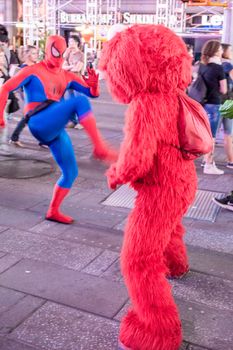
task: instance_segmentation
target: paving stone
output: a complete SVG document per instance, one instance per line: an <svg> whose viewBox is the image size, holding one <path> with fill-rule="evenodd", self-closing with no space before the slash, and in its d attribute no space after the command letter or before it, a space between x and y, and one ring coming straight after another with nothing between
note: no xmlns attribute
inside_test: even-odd
<svg viewBox="0 0 233 350"><path fill-rule="evenodd" d="M7 310L15 304L21 299L25 297L25 294L20 292L11 290L0 286L0 314L1 314Z"/></svg>
<svg viewBox="0 0 233 350"><path fill-rule="evenodd" d="M206 348L193 345L189 345L187 348L187 350L210 350Z"/></svg>
<svg viewBox="0 0 233 350"><path fill-rule="evenodd" d="M84 267L103 251L101 248L89 247L84 245L67 242L47 237L42 237L33 233L24 232L17 230L10 230L0 235L0 239L1 249L10 252L14 252L20 257L30 258L41 261L50 262L77 270L81 269Z"/></svg>
<svg viewBox="0 0 233 350"><path fill-rule="evenodd" d="M213 250L225 253L233 253L233 232L232 230L232 234L226 233L224 232L206 231L202 229L194 229L196 228L189 227L187 232L185 236L185 242L190 245L199 247Z"/></svg>
<svg viewBox="0 0 233 350"><path fill-rule="evenodd" d="M11 254L7 254L5 255L1 258L0 259L0 273L1 273L9 268L13 265L20 260L20 257L15 256Z"/></svg>
<svg viewBox="0 0 233 350"><path fill-rule="evenodd" d="M1 205L5 207L13 208L18 209L25 209L30 208L34 206L44 200L47 199L48 195L47 193L43 193L43 191L40 191L40 195L38 195L38 191L30 192L29 192L28 188L27 191L23 191L25 190L18 188L14 190L18 190L20 195L16 196L15 195L15 191L9 190L9 186L7 186L2 189L1 190Z"/></svg>
<svg viewBox="0 0 233 350"><path fill-rule="evenodd" d="M192 270L198 271L220 277L226 279L233 280L233 271L230 267L232 263L233 259L233 254L222 253L202 248L192 246L188 246L188 253L190 264Z"/></svg>
<svg viewBox="0 0 233 350"><path fill-rule="evenodd" d="M130 307L131 307L131 303L129 299L118 312L114 317L114 319L119 321L120 322L122 318L127 312Z"/></svg>
<svg viewBox="0 0 233 350"><path fill-rule="evenodd" d="M103 249L110 249L119 252L121 247L122 241L122 233L118 233L117 231L109 230L108 231L98 228L98 230L96 226L89 227L85 227L77 225L73 225L69 227L69 230L67 230L61 234L60 234L59 238L62 239L73 242L77 242L82 243L88 245L99 247Z"/></svg>
<svg viewBox="0 0 233 350"><path fill-rule="evenodd" d="M231 191L232 190L232 186L230 185L232 182L232 171L230 171L228 175L226 172L228 170L224 167L222 168L225 172L225 173L223 177L212 176L206 175L200 173L199 176L199 188L203 189L203 190L207 189L208 190L211 188L212 191L222 192L226 193Z"/></svg>
<svg viewBox="0 0 233 350"><path fill-rule="evenodd" d="M42 350L41 348L35 347L37 348L29 346L20 342L16 342L16 341L4 338L0 338L0 350ZM45 350L44 348L43 350Z"/></svg>
<svg viewBox="0 0 233 350"><path fill-rule="evenodd" d="M38 213L33 213L27 210L27 211L10 208L2 206L0 206L0 222L5 225L3 226L11 227L15 227L21 229L27 229L35 225L41 221L42 220L42 216L38 215Z"/></svg>
<svg viewBox="0 0 233 350"><path fill-rule="evenodd" d="M49 240L39 244L40 245L36 244L29 249L25 255L25 257L35 259L40 261L44 261L56 264L76 270L80 270L84 267L99 255L102 251L102 249L88 246L81 244L76 244L68 242L62 241L53 240Z"/></svg>
<svg viewBox="0 0 233 350"><path fill-rule="evenodd" d="M123 218L127 215L124 213L114 211L116 210L94 207L80 206L78 202L78 206L75 202L64 202L64 212L68 215L72 216L77 224L88 224L97 225L101 227L107 227L111 228L119 222L123 220ZM48 207L48 203L44 201L40 203L32 208L33 212L37 212L41 215L46 212Z"/></svg>
<svg viewBox="0 0 233 350"><path fill-rule="evenodd" d="M232 349L233 339L233 334L232 311L226 310L221 310L221 312L218 311L205 305L199 305L197 302L193 303L189 302L176 298L177 303L180 311L182 321L183 329L183 335L186 342L196 344L200 347L206 348L209 350L228 350Z"/></svg>
<svg viewBox="0 0 233 350"><path fill-rule="evenodd" d="M12 228L7 231L3 232L0 236L0 242L1 250L10 253L14 254L21 257L27 254L29 248L34 244L38 244L42 243L42 240L38 235L19 230Z"/></svg>
<svg viewBox="0 0 233 350"><path fill-rule="evenodd" d="M6 252L0 252L0 258L1 258L6 255Z"/></svg>
<svg viewBox="0 0 233 350"><path fill-rule="evenodd" d="M115 210L111 209L102 208L101 210L97 208L92 209L94 208L82 207L76 208L70 204L71 205L67 207L67 213L72 216L77 218L77 221L81 224L93 224L97 225L101 227L107 227L111 228L115 226L117 223L121 222L126 215L125 213L116 212Z"/></svg>
<svg viewBox="0 0 233 350"><path fill-rule="evenodd" d="M215 277L193 272L191 272L183 278L179 280L174 280L170 282L173 286L173 293L176 297L184 299L191 302L197 302L201 305L207 305L216 309L217 310L233 310L233 282Z"/></svg>
<svg viewBox="0 0 233 350"><path fill-rule="evenodd" d="M9 228L7 227L0 226L0 233L5 231Z"/></svg>
<svg viewBox="0 0 233 350"><path fill-rule="evenodd" d="M33 296L28 295L21 299L9 309L4 312L5 313L0 314L0 333L1 335L5 335L9 333L17 326L29 316L45 302L44 300Z"/></svg>
<svg viewBox="0 0 233 350"><path fill-rule="evenodd" d="M98 316L93 315L53 303L48 302L21 325L11 334L11 338L25 342L28 344L50 350L114 350L117 346L118 329L119 325L118 322L111 321ZM42 319L44 323L40 323Z"/></svg>
<svg viewBox="0 0 233 350"><path fill-rule="evenodd" d="M67 225L61 225L61 224L46 220L38 224L31 228L30 227L30 231L36 233L49 236L52 237L56 237L58 236L67 229Z"/></svg>
<svg viewBox="0 0 233 350"><path fill-rule="evenodd" d="M123 279L120 268L120 263L119 259L113 263L101 276L109 280L114 281L121 281Z"/></svg>
<svg viewBox="0 0 233 350"><path fill-rule="evenodd" d="M114 229L121 231L124 231L126 225L127 219L127 218L123 220L115 226L114 225Z"/></svg>
<svg viewBox="0 0 233 350"><path fill-rule="evenodd" d="M58 302L93 313L108 317L113 317L125 302L128 298L126 289L123 284L111 282L91 275L63 268L57 265L50 264L36 261L23 260L4 273L0 275L0 285L19 290L23 292Z"/></svg>
<svg viewBox="0 0 233 350"><path fill-rule="evenodd" d="M117 260L119 255L118 253L107 250L104 251L81 271L97 276L99 276L105 271Z"/></svg>

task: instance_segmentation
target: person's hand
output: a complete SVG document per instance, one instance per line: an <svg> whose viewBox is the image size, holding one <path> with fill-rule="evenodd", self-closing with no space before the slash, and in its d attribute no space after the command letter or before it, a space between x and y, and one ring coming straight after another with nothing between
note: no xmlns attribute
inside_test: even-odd
<svg viewBox="0 0 233 350"><path fill-rule="evenodd" d="M88 68L87 67L88 76L89 77L87 77L83 75L82 76L87 85L94 90L97 90L98 88L99 76L100 75L96 73L94 69Z"/></svg>

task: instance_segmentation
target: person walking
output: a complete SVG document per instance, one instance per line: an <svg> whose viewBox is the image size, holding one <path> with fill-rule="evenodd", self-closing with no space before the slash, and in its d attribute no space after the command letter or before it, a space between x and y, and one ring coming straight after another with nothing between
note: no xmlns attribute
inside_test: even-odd
<svg viewBox="0 0 233 350"><path fill-rule="evenodd" d="M76 74L77 76L82 77L82 74L84 66L84 55L82 51L81 50L81 40L79 36L75 35L69 37L68 43L68 47L64 55L65 60L63 64L63 69L72 72ZM83 129L81 125L78 121L77 115L75 113L67 125L68 129L69 128ZM67 98L68 96L73 94L75 97L79 93L72 91L68 91L66 94Z"/></svg>
<svg viewBox="0 0 233 350"><path fill-rule="evenodd" d="M208 115L210 123L213 139L213 148L211 152L204 157L204 173L207 174L221 175L224 174L224 171L216 167L214 160L214 151L216 134L220 123L220 114L219 110L221 103L221 94L227 94L227 83L225 74L223 69L221 60L223 51L222 47L220 42L216 40L210 40L205 43L202 49L201 61L200 68L198 74L201 74L206 85L207 90L204 107Z"/></svg>
<svg viewBox="0 0 233 350"><path fill-rule="evenodd" d="M25 67L35 65L33 64L37 63L38 57L38 49L34 46L28 45L24 50L24 59L25 59L24 63L21 64L20 69L24 68ZM24 115L18 123L11 136L9 143L14 145L18 147L24 147L23 143L19 140L19 137L26 125L26 121ZM22 100L24 98L21 93ZM22 89L21 92L23 91Z"/></svg>
<svg viewBox="0 0 233 350"><path fill-rule="evenodd" d="M224 97L222 101L223 102L226 100L232 100L233 98L233 66L231 62L232 58L232 49L231 45L227 44L222 44L223 51L222 58L222 65L226 76L227 82L227 93ZM225 151L227 158L227 162L226 167L232 169L233 169L233 147L232 142L233 124L233 120L228 118L222 118L222 122L224 130L224 145Z"/></svg>

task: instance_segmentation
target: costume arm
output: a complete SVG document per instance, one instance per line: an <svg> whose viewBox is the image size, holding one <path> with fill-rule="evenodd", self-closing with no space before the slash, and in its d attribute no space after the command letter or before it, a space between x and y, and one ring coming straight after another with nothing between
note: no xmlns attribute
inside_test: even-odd
<svg viewBox="0 0 233 350"><path fill-rule="evenodd" d="M3 117L5 108L9 93L25 85L30 81L31 77L30 72L31 74L31 70L30 67L26 67L18 73L13 77L9 79L6 83L4 83L0 90L0 126L4 126L5 125Z"/></svg>
<svg viewBox="0 0 233 350"><path fill-rule="evenodd" d="M69 83L67 89L72 89L78 92L84 93L86 95L90 97L98 97L99 95L99 87L98 76L93 69L88 69L88 78L83 77L83 79L75 74L71 72L67 72L66 74L68 75Z"/></svg>
<svg viewBox="0 0 233 350"><path fill-rule="evenodd" d="M125 136L121 146L118 161L110 167L111 168L107 171L108 181L111 188L115 189L118 184L122 184L130 182L135 182L145 177L154 165L154 159L156 154L158 137L155 125L153 113L150 111L149 102L143 101L142 103L137 100L132 102L127 112L126 117Z"/></svg>

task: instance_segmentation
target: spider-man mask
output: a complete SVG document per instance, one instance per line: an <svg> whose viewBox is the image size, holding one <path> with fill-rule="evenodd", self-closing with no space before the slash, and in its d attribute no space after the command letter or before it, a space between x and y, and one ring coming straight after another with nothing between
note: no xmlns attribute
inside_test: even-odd
<svg viewBox="0 0 233 350"><path fill-rule="evenodd" d="M65 40L63 37L55 35L51 36L49 36L46 42L45 55L45 60L50 67L59 68L61 68L64 61L63 55L67 47Z"/></svg>

